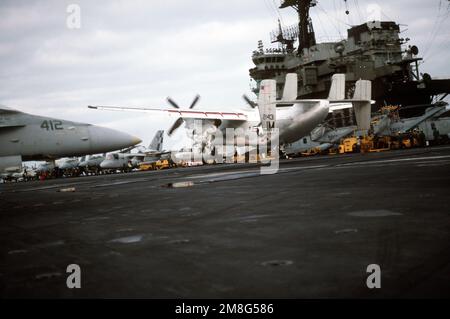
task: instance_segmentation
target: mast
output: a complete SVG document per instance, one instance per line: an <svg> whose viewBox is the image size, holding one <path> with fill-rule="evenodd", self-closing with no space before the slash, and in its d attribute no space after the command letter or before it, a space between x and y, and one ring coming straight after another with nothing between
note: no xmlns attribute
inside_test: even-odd
<svg viewBox="0 0 450 319"><path fill-rule="evenodd" d="M314 31L312 21L309 15L309 10L317 4L317 0L281 0L280 9L291 7L297 11L299 19L298 31L298 38L299 42L298 49L298 55L302 55L303 49L308 48L316 44L315 34Z"/></svg>

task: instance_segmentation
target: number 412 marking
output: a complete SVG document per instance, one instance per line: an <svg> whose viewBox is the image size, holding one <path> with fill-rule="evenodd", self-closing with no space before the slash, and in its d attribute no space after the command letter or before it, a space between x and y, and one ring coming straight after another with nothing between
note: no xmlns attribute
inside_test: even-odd
<svg viewBox="0 0 450 319"><path fill-rule="evenodd" d="M63 130L62 123L61 121L57 120L51 121L53 120L46 120L44 121L43 121L40 127L43 129L50 130Z"/></svg>

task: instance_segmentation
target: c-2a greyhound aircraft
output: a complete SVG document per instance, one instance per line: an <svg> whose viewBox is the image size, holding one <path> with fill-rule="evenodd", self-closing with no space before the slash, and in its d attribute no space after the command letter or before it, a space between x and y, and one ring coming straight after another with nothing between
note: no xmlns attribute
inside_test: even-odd
<svg viewBox="0 0 450 319"><path fill-rule="evenodd" d="M266 133L278 129L278 141L281 148L285 144L294 142L307 135L319 124L323 122L330 110L330 104L347 104L352 103L355 110L356 118L359 128L363 130L368 130L370 123L371 87L371 82L364 80L357 81L353 99L345 100L345 74L337 74L333 75L328 99L309 99L297 100L297 74L293 73L286 76L286 82L281 100L276 101L276 80L263 80L260 85L257 105L247 100L253 109L240 109L232 111L198 110L192 110L199 99L198 95L189 108L180 108L170 97L166 100L175 108L147 108L108 106L87 106L92 109L133 111L144 112L164 112L172 116L179 117L168 131L169 137L185 121L188 128L193 128L192 123L198 121L202 122L203 142L202 152L206 149L213 149L208 141L207 134L212 135L219 129L225 135L227 129L232 128L236 130L240 129L244 136L256 136L255 140L246 138L245 145L254 146L260 145L262 139L266 138Z"/></svg>
<svg viewBox="0 0 450 319"><path fill-rule="evenodd" d="M150 144L149 147L144 150L137 153L130 153L131 150L135 148L139 148L139 146L130 148L124 152L113 153L107 154L104 160L100 164L100 168L107 170L115 170L120 169L124 171L130 170L131 168L136 167L143 161L150 162L159 160L162 156L171 153L163 150L163 142L164 130L158 130L155 135Z"/></svg>

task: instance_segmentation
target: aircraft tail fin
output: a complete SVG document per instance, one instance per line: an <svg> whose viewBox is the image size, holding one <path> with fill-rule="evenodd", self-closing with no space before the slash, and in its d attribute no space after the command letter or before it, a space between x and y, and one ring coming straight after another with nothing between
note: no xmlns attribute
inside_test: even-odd
<svg viewBox="0 0 450 319"><path fill-rule="evenodd" d="M370 101L372 97L371 98L372 92L371 81L367 80L358 80L355 86L355 90L353 98L355 100L365 100Z"/></svg>
<svg viewBox="0 0 450 319"><path fill-rule="evenodd" d="M358 129L363 131L367 131L370 129L371 111L371 106L372 88L371 81L365 80L358 80L355 86L355 90L352 102L354 108Z"/></svg>
<svg viewBox="0 0 450 319"><path fill-rule="evenodd" d="M258 99L258 105L260 116L262 128L265 130L270 130L275 128L276 114L276 80L263 80L260 85L260 89Z"/></svg>
<svg viewBox="0 0 450 319"><path fill-rule="evenodd" d="M162 151L163 144L164 130L158 130L156 133L149 146L149 149L158 151Z"/></svg>
<svg viewBox="0 0 450 319"><path fill-rule="evenodd" d="M328 98L328 100L344 100L345 98L345 74L334 74L332 77L332 82Z"/></svg>
<svg viewBox="0 0 450 319"><path fill-rule="evenodd" d="M287 73L286 76L285 84L283 92L282 101L293 101L297 99L298 91L298 78L296 73Z"/></svg>

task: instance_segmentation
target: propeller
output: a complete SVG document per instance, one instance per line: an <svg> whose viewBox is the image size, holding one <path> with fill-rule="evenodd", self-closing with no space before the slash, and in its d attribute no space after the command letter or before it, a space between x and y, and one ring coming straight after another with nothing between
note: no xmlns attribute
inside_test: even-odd
<svg viewBox="0 0 450 319"><path fill-rule="evenodd" d="M176 129L177 129L183 124L184 120L182 118L178 118L171 127L168 131L168 136L171 136Z"/></svg>
<svg viewBox="0 0 450 319"><path fill-rule="evenodd" d="M168 99L166 99L168 103L172 106L177 109L179 109L179 108L178 104L169 97L166 98Z"/></svg>
<svg viewBox="0 0 450 319"><path fill-rule="evenodd" d="M174 132L176 130L182 125L184 121L183 118L180 117L175 121L168 131L168 136L171 136ZM173 107L177 109L180 109L179 105L172 99L169 97L166 98L167 102ZM197 94L194 98L189 107L189 109L191 109L195 107L195 106L198 102L200 98L200 95Z"/></svg>
<svg viewBox="0 0 450 319"><path fill-rule="evenodd" d="M191 109L196 105L200 98L200 95L197 94L191 104L189 108L190 109Z"/></svg>
<svg viewBox="0 0 450 319"><path fill-rule="evenodd" d="M247 95L244 94L242 97L251 108L255 108L257 105L257 103L256 103L250 99Z"/></svg>

